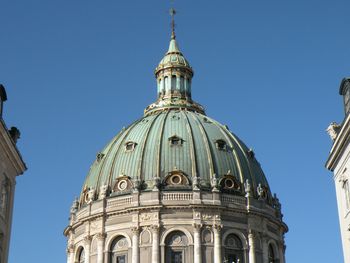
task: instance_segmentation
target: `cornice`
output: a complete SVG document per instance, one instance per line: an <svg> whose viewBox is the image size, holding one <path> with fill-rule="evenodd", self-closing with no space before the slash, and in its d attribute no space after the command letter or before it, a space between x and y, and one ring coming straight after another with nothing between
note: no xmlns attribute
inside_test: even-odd
<svg viewBox="0 0 350 263"><path fill-rule="evenodd" d="M350 114L346 116L346 117L336 138L330 151L330 153L326 163L326 168L329 170L334 171L335 168L342 154L346 147L349 143L350 137Z"/></svg>
<svg viewBox="0 0 350 263"><path fill-rule="evenodd" d="M5 150L5 152L9 153L8 156L10 161L16 170L17 174L17 175L21 175L27 168L24 162L20 153L12 139L4 122L1 118L0 121L0 143Z"/></svg>

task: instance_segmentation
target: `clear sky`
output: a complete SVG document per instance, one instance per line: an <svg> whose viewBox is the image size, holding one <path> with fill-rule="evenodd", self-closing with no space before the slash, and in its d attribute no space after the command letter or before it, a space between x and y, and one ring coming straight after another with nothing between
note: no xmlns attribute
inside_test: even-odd
<svg viewBox="0 0 350 263"><path fill-rule="evenodd" d="M5 85L8 97L5 107L4 118L8 126L16 126L23 132L18 145L29 170L17 180L10 258L10 262L60 263L66 260L66 241L62 231L68 223L69 209L75 196L79 195L86 174L97 153L122 128L142 116L144 108L156 99L156 86L153 71L167 49L170 36L169 1L159 0L140 1L44 0L0 0L0 82ZM350 49L349 18L350 2L345 0L239 0L194 1L176 0L177 16L177 38L181 49L194 68L193 98L205 106L208 115L229 126L248 146L253 148L266 174L273 192L277 192L283 207L284 219L290 229L286 236L286 262L310 263L343 262L335 194L332 175L324 166L332 143L325 130L331 121L341 122L344 116L342 102L338 92L341 79L349 74Z"/></svg>

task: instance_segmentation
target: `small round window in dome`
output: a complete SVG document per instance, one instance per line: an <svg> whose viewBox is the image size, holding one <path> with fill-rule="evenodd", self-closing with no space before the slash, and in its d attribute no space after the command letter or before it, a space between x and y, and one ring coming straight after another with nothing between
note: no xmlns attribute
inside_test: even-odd
<svg viewBox="0 0 350 263"><path fill-rule="evenodd" d="M171 183L176 185L181 184L182 180L181 176L179 175L173 175L170 179Z"/></svg>
<svg viewBox="0 0 350 263"><path fill-rule="evenodd" d="M123 180L119 181L118 185L118 189L121 191L124 191L127 187L128 186L128 182L126 180Z"/></svg>
<svg viewBox="0 0 350 263"><path fill-rule="evenodd" d="M239 191L240 189L240 184L237 179L237 178L232 175L225 175L220 181L219 183L221 187L223 190L232 191Z"/></svg>
<svg viewBox="0 0 350 263"><path fill-rule="evenodd" d="M165 186L168 187L172 188L175 187L190 187L188 178L187 177L183 172L179 170L178 170L175 166L174 171L168 173L168 175L165 180Z"/></svg>
<svg viewBox="0 0 350 263"><path fill-rule="evenodd" d="M225 178L224 185L225 183L225 188L229 188L230 189L234 188L235 183L234 182L232 179L228 178L226 180Z"/></svg>

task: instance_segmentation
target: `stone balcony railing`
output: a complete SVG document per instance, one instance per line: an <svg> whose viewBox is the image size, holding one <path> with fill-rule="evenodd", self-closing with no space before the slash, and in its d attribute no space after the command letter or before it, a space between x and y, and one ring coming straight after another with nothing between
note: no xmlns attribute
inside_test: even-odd
<svg viewBox="0 0 350 263"><path fill-rule="evenodd" d="M79 220L88 217L92 215L96 215L105 211L108 213L112 212L116 212L130 208L141 207L146 207L164 205L183 205L187 206L192 205L216 205L234 209L247 210L248 201L246 197L242 196L227 194L223 194L219 193L217 201L214 197L214 194L210 193L190 192L154 192L146 192L130 194L126 195L109 197L105 201L101 200L97 200L83 207L76 213L75 220ZM252 199L251 198L249 206L250 210L265 214L272 217L276 217L276 210L263 201Z"/></svg>

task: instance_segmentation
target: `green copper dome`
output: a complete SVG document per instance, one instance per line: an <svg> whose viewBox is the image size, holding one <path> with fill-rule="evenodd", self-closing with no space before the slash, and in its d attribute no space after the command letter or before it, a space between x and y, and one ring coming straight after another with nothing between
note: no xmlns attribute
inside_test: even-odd
<svg viewBox="0 0 350 263"><path fill-rule="evenodd" d="M91 167L84 184L81 196L81 204L87 203L91 195L98 196L102 191L108 195L127 194L133 191L172 190L186 190L221 191L238 195L245 195L248 190L253 196L272 200L268 183L260 166L251 150L235 135L225 126L210 118L205 115L204 108L191 99L191 83L193 72L187 60L180 51L173 35L169 49L155 71L158 87L158 100L146 108L144 117L140 119L121 131L98 155Z"/></svg>
<svg viewBox="0 0 350 263"><path fill-rule="evenodd" d="M162 183L170 174L181 173L188 179L190 186L194 177L199 177L201 187L208 190L211 186L212 178L217 178L218 182L225 177L231 177L237 184L237 193L244 193L243 183L248 179L254 190L260 185L268 188L268 184L263 172L252 151L224 126L212 119L200 113L183 110L167 110L142 118L120 132L99 154L91 168L84 184L84 189L97 189L106 184L113 190L114 184L119 177L128 177L132 181L136 179L144 183L143 189L153 188L153 178L159 178Z"/></svg>

